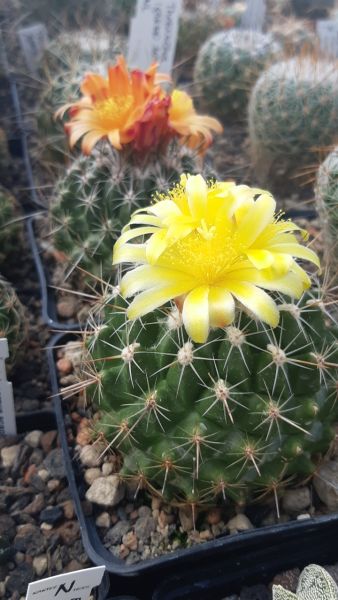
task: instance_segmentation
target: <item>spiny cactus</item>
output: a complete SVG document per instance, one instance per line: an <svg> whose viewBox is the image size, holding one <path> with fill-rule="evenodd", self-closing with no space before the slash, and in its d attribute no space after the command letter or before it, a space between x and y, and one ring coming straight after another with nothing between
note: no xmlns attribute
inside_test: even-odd
<svg viewBox="0 0 338 600"><path fill-rule="evenodd" d="M8 166L10 159L9 151L8 146L8 142L6 133L4 129L0 128L0 173L8 168Z"/></svg>
<svg viewBox="0 0 338 600"><path fill-rule="evenodd" d="M74 160L64 176L57 184L54 192L50 210L51 231L54 247L66 255L66 263L72 267L79 266L93 274L109 276L111 272L111 262L112 246L124 224L128 221L132 212L148 203L156 190L165 190L172 184L177 182L182 169L191 172L197 171L193 153L183 148L171 152L158 163L151 164L145 168L130 165L116 152L108 148L104 151L94 150L93 155L88 157L81 156Z"/></svg>
<svg viewBox="0 0 338 600"><path fill-rule="evenodd" d="M325 569L317 565L312 564L305 568L302 572L299 580L296 594L293 593L282 588L282 586L273 585L273 600L338 600L338 588L334 580Z"/></svg>
<svg viewBox="0 0 338 600"><path fill-rule="evenodd" d="M25 311L14 290L10 283L2 277L0 275L0 338L3 337L7 338L9 347L9 359L6 364L8 368L12 368L18 355L19 350L26 338L26 330Z"/></svg>
<svg viewBox="0 0 338 600"><path fill-rule="evenodd" d="M338 352L335 339L325 325L323 313L314 300L306 296L299 302L281 304L281 325L271 331L242 312L232 326L214 330L205 344L193 343L183 329L181 314L175 306L152 312L140 320L132 322L127 320L122 300L112 293L103 318L94 335L87 339L88 359L84 372L91 375L84 384L101 417L95 421L95 432L108 447L120 451L124 460L121 475L135 479L140 486L163 495L168 502L201 503L215 503L223 498L243 503L253 495L278 494L290 479L307 477L313 473L320 453L325 453L334 435L331 425L337 413L336 401L337 397L336 371L331 374L326 364L337 362Z"/></svg>
<svg viewBox="0 0 338 600"><path fill-rule="evenodd" d="M18 238L21 234L21 225L17 218L17 205L14 197L4 188L0 185L0 265L13 254L14 250L18 248Z"/></svg>
<svg viewBox="0 0 338 600"><path fill-rule="evenodd" d="M318 38L311 29L307 20L302 20L290 17L291 18L279 19L270 29L270 33L278 40L286 55L291 57L299 53L303 56L307 53L309 54L314 52L318 45Z"/></svg>
<svg viewBox="0 0 338 600"><path fill-rule="evenodd" d="M200 50L195 64L194 81L202 97L202 103L216 116L222 119L244 116L250 91L262 71L272 59L280 50L279 44L275 42L270 34L232 29L228 31L217 33L207 40Z"/></svg>
<svg viewBox="0 0 338 600"><path fill-rule="evenodd" d="M329 12L335 5L335 0L291 0L291 4L294 12L299 18L300 16L315 19L324 19L329 16Z"/></svg>
<svg viewBox="0 0 338 600"><path fill-rule="evenodd" d="M338 257L338 147L327 156L327 157L320 167L317 174L315 194L317 209L321 220L322 236L324 247L324 254L327 265L331 272L332 276L337 277Z"/></svg>
<svg viewBox="0 0 338 600"><path fill-rule="evenodd" d="M312 165L316 159L316 151L333 144L338 135L338 75L333 63L325 60L315 61L309 58L299 59L295 58L274 65L261 75L252 92L249 107L249 124L251 151L256 175L261 183L275 180L286 175L290 178L306 166Z"/></svg>

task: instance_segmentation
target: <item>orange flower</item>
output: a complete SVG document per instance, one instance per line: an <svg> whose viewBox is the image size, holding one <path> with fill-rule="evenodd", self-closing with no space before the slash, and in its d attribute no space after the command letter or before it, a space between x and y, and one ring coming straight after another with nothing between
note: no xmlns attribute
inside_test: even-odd
<svg viewBox="0 0 338 600"><path fill-rule="evenodd" d="M92 72L86 75L81 86L82 98L77 102L63 106L57 111L56 116L62 117L68 110L71 119L65 126L70 138L70 146L73 147L82 137L82 151L88 155L99 140L107 138L114 147L119 150L133 140L138 130L136 126L139 120L143 118L149 103L161 93L158 83L167 79L167 78L156 73L157 65L153 65L145 72L137 70L128 71L124 58L120 55L116 64L108 69L108 79Z"/></svg>
<svg viewBox="0 0 338 600"><path fill-rule="evenodd" d="M169 109L169 123L172 128L182 139L182 143L194 149L199 149L200 152L204 152L208 146L212 143L212 130L218 133L223 132L223 127L217 119L204 115L198 115L194 107L192 99L186 92L175 89L171 95L171 105Z"/></svg>

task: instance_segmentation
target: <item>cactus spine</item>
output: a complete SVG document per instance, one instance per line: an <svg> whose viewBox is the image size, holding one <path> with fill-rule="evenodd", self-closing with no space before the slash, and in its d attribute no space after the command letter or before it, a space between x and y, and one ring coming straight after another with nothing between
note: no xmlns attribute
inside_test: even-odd
<svg viewBox="0 0 338 600"><path fill-rule="evenodd" d="M337 237L338 231L338 150L337 148L330 153L322 164L317 174L315 194L317 209L321 220L322 236L324 247L324 253L325 261L332 275L336 278L337 274L338 260L338 241Z"/></svg>
<svg viewBox="0 0 338 600"><path fill-rule="evenodd" d="M334 580L325 569L317 565L311 564L302 571L299 581L296 594L286 590L280 586L273 585L273 600L338 600L338 589Z"/></svg>
<svg viewBox="0 0 338 600"><path fill-rule="evenodd" d="M4 188L0 185L0 265L4 263L7 258L17 249L18 243L18 238L21 233L21 226L16 219L17 217L16 211L17 207L14 197Z"/></svg>
<svg viewBox="0 0 338 600"><path fill-rule="evenodd" d="M338 120L338 76L331 62L322 60L316 62L308 58L294 59L272 65L258 80L252 92L249 107L249 124L251 152L256 175L262 183L281 177L292 176L302 168L312 164L316 157L316 151L333 144L337 136Z"/></svg>
<svg viewBox="0 0 338 600"><path fill-rule="evenodd" d="M9 356L8 367L12 368L18 355L19 350L26 338L25 315L25 311L14 290L10 283L2 277L0 275L0 338L3 337L7 338L9 347Z"/></svg>
<svg viewBox="0 0 338 600"><path fill-rule="evenodd" d="M202 97L202 101L206 108L216 116L224 120L235 117L244 117L250 91L262 71L280 49L279 44L275 42L270 34L264 34L257 32L232 29L228 31L217 33L207 40L200 50L195 65L194 79Z"/></svg>

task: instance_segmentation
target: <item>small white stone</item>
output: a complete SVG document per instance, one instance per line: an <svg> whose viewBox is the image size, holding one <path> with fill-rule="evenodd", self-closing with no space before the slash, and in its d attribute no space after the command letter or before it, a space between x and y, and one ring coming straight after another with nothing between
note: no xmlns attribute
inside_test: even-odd
<svg viewBox="0 0 338 600"><path fill-rule="evenodd" d="M84 478L88 485L92 485L92 484L97 478L101 476L101 472L100 468L96 467L92 467L88 469L85 472Z"/></svg>
<svg viewBox="0 0 338 600"><path fill-rule="evenodd" d="M58 488L60 484L60 480L56 479L52 479L48 481L47 486L48 490L51 492L55 491Z"/></svg>
<svg viewBox="0 0 338 600"><path fill-rule="evenodd" d="M305 520L311 518L311 515L308 513L305 513L301 514L297 516L297 520Z"/></svg>
<svg viewBox="0 0 338 600"><path fill-rule="evenodd" d="M241 531L244 531L249 530L254 528L252 524L249 519L245 515L240 513L228 521L226 528L229 530L230 534L237 533Z"/></svg>
<svg viewBox="0 0 338 600"><path fill-rule="evenodd" d="M95 445L86 445L81 448L79 457L81 462L84 466L91 467L99 467L102 463L102 448Z"/></svg>
<svg viewBox="0 0 338 600"><path fill-rule="evenodd" d="M99 505L106 506L114 506L120 502L123 499L125 491L125 487L118 475L111 475L107 477L100 477L96 479L86 493L86 499Z"/></svg>
<svg viewBox="0 0 338 600"><path fill-rule="evenodd" d="M45 469L40 469L37 474L43 481L46 481L49 477L49 471Z"/></svg>
<svg viewBox="0 0 338 600"><path fill-rule="evenodd" d="M103 463L102 468L102 474L103 476L107 476L111 474L112 473L114 469L114 465L110 462L105 462L107 463Z"/></svg>
<svg viewBox="0 0 338 600"><path fill-rule="evenodd" d="M42 555L35 557L33 560L33 568L37 576L41 577L46 571L48 566L48 562L47 557L46 555Z"/></svg>
<svg viewBox="0 0 338 600"><path fill-rule="evenodd" d="M309 488L303 486L293 489L286 490L283 496L282 503L283 509L288 513L294 513L301 512L305 509L309 507L311 503L311 497Z"/></svg>
<svg viewBox="0 0 338 600"><path fill-rule="evenodd" d="M103 512L97 517L95 522L97 526L97 527L108 528L109 528L111 522L109 513L107 512Z"/></svg>
<svg viewBox="0 0 338 600"><path fill-rule="evenodd" d="M6 586L4 581L0 581L0 597L4 597L6 593Z"/></svg>
<svg viewBox="0 0 338 600"><path fill-rule="evenodd" d="M42 524L41 522L40 529L43 531L49 531L53 529L53 525L45 522L43 522Z"/></svg>
<svg viewBox="0 0 338 600"><path fill-rule="evenodd" d="M25 436L24 440L30 447L35 448L39 447L41 439L43 432L39 430L34 430L30 432Z"/></svg>
<svg viewBox="0 0 338 600"><path fill-rule="evenodd" d="M2 448L1 452L2 466L5 468L10 468L14 465L16 460L18 457L20 450L21 446L18 444L19 445L15 445L7 447Z"/></svg>

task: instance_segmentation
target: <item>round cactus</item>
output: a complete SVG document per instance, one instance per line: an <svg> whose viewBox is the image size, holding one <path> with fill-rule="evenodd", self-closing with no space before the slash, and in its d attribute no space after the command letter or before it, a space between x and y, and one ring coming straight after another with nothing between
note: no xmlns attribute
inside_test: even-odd
<svg viewBox="0 0 338 600"><path fill-rule="evenodd" d="M324 247L324 254L325 260L329 268L332 272L332 275L336 277L338 264L338 148L335 148L327 157L320 167L317 175L315 195L317 208L321 220L322 236Z"/></svg>
<svg viewBox="0 0 338 600"><path fill-rule="evenodd" d="M50 218L52 226L52 236L54 247L65 254L67 265L80 266L92 274L108 276L111 272L112 247L121 229L129 219L132 212L138 208L146 205L157 190L165 190L178 181L182 169L192 173L196 171L194 156L190 151L183 148L173 154L169 153L160 163L151 164L145 168L132 166L122 160L119 154L109 149L104 152L98 150L88 157L81 156L74 160L64 176L56 185L50 210Z"/></svg>
<svg viewBox="0 0 338 600"><path fill-rule="evenodd" d="M7 338L9 347L9 359L7 363L8 368L12 368L18 355L19 350L26 338L25 311L14 290L9 282L0 276L0 338L4 337Z"/></svg>
<svg viewBox="0 0 338 600"><path fill-rule="evenodd" d="M249 107L249 128L252 159L258 179L263 183L286 175L292 177L304 167L313 164L316 158L316 151L333 144L338 135L338 75L332 63L324 60L314 61L309 58L294 59L272 65L258 80L252 92Z"/></svg>
<svg viewBox="0 0 338 600"><path fill-rule="evenodd" d="M181 314L176 306L157 310L138 321L128 321L124 309L125 305L114 288L101 321L93 334L86 338L88 361L84 371L90 377L82 384L98 412L94 425L97 436L106 443L107 448L120 452L123 460L121 475L136 481L138 485L163 496L167 502L196 504L217 502L223 498L242 503L256 494L279 493L291 478L312 475L320 456L326 452L334 435L332 425L337 413L337 371L328 366L337 362L338 352L336 340L325 324L324 316L317 300L305 296L297 303L280 304L281 319L278 327L271 331L242 312L231 326L213 330L205 344L192 343L182 325Z"/></svg>
<svg viewBox="0 0 338 600"><path fill-rule="evenodd" d="M300 53L303 55L313 53L318 45L318 39L309 26L309 21L297 19L291 17L275 23L271 28L270 31L279 42L281 45L286 55L291 57Z"/></svg>
<svg viewBox="0 0 338 600"><path fill-rule="evenodd" d="M250 90L263 70L280 49L279 44L273 40L271 35L257 32L232 29L228 31L217 33L207 40L200 50L195 65L194 80L202 97L202 103L216 116L224 120L236 117L244 118Z"/></svg>
<svg viewBox="0 0 338 600"><path fill-rule="evenodd" d="M17 205L14 197L4 188L0 185L0 265L18 248L18 238L21 233L21 225L17 219Z"/></svg>

